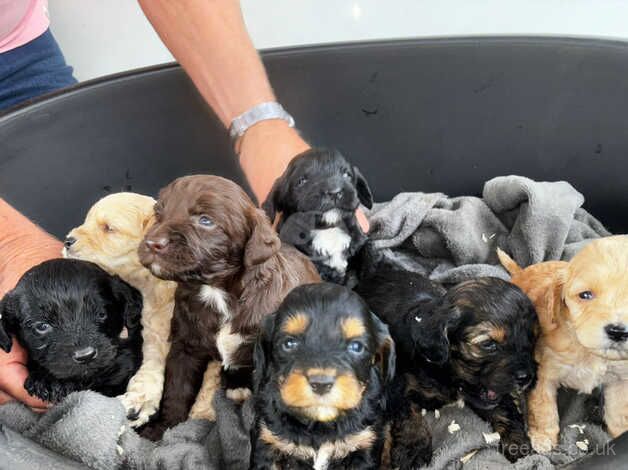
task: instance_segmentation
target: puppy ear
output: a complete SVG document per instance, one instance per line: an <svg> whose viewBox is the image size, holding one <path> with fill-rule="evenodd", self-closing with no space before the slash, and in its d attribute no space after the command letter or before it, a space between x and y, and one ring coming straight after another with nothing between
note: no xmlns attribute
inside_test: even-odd
<svg viewBox="0 0 628 470"><path fill-rule="evenodd" d="M551 281L551 285L543 291L543 297L536 305L537 314L541 328L544 333L554 330L559 326L559 318L561 310L563 306L563 301L562 294L566 279L566 267L556 270L553 274Z"/></svg>
<svg viewBox="0 0 628 470"><path fill-rule="evenodd" d="M356 179L356 188L359 200L363 205L369 209L371 209L373 205L373 198L371 190L366 180L357 167L353 165L353 169Z"/></svg>
<svg viewBox="0 0 628 470"><path fill-rule="evenodd" d="M383 322L373 313L371 313L371 317L376 333L377 350L376 357L376 361L381 371L382 376L386 382L391 382L395 375L396 361L396 354L394 342L389 332L388 326Z"/></svg>
<svg viewBox="0 0 628 470"><path fill-rule="evenodd" d="M414 320L419 324L412 331L413 339L421 354L430 362L436 364L443 364L449 360L449 336L452 330L456 329L459 325L462 319L463 311L455 305L451 305L448 301L444 300L429 313L415 316Z"/></svg>
<svg viewBox="0 0 628 470"><path fill-rule="evenodd" d="M15 332L15 319L17 315L18 302L17 295L11 291L6 294L0 302L0 348L6 352L10 352L12 347L12 339L11 335Z"/></svg>
<svg viewBox="0 0 628 470"><path fill-rule="evenodd" d="M271 350L271 343L274 332L275 314L266 317L260 326L259 333L254 347L253 358L254 369L252 378L253 382L253 389L254 393L257 392L264 382L267 374L267 370L268 356Z"/></svg>
<svg viewBox="0 0 628 470"><path fill-rule="evenodd" d="M151 213L144 216L141 222L142 226L142 230L145 235L146 233L151 226L154 225L155 221L155 216L154 212L151 212Z"/></svg>
<svg viewBox="0 0 628 470"><path fill-rule="evenodd" d="M283 202L287 196L288 187L288 183L284 173L283 175L276 179L267 198L262 204L262 208L270 219L271 224L275 223L275 218L278 212L284 212Z"/></svg>
<svg viewBox="0 0 628 470"><path fill-rule="evenodd" d="M271 224L264 213L258 209L254 209L251 222L253 225L252 233L245 247L244 258L244 267L249 267L260 264L265 261L278 252L281 246L280 240L277 234L273 229Z"/></svg>
<svg viewBox="0 0 628 470"><path fill-rule="evenodd" d="M129 330L129 338L140 332L141 316L143 305L143 299L141 293L117 276L112 276L111 283L112 292L119 306L123 312L123 318L124 326Z"/></svg>

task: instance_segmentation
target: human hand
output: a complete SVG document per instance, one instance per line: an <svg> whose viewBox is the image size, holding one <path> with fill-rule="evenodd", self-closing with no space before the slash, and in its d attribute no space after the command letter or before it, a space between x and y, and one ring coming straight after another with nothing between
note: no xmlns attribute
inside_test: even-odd
<svg viewBox="0 0 628 470"><path fill-rule="evenodd" d="M289 162L297 155L309 149L310 145L299 135L296 129L292 128L283 120L268 120L262 121L248 129L237 144L239 152L241 166L258 201L262 203L268 195L275 181L285 170ZM364 232L368 234L369 224L364 213L358 209L356 215L359 224Z"/></svg>
<svg viewBox="0 0 628 470"><path fill-rule="evenodd" d="M4 404L10 401L17 400L32 408L34 411L41 412L46 410L49 405L37 398L30 396L24 388L24 384L29 373L26 367L27 357L25 350L14 339L10 354L0 350L0 405Z"/></svg>
<svg viewBox="0 0 628 470"><path fill-rule="evenodd" d="M23 273L32 267L48 259L60 257L62 244L51 236L44 232L1 199L0 200L0 298L14 287ZM14 340L10 354L0 350L0 405L16 399L31 407L36 411L42 411L48 407L46 403L29 395L24 388L24 382L28 376L26 351Z"/></svg>

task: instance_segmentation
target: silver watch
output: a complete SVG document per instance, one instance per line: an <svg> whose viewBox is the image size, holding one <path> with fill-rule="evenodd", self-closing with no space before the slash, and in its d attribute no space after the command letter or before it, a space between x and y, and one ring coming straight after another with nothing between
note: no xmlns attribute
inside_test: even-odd
<svg viewBox="0 0 628 470"><path fill-rule="evenodd" d="M294 127L295 122L292 116L277 102L264 102L253 107L233 119L229 128L229 135L234 142L245 133L248 128L261 121L275 119L280 119L286 121L290 127Z"/></svg>

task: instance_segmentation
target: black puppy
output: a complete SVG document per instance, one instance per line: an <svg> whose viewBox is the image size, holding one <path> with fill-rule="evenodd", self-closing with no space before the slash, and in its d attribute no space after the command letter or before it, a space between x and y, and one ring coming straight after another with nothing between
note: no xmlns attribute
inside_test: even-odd
<svg viewBox="0 0 628 470"><path fill-rule="evenodd" d="M319 149L311 149L297 156L291 161L283 175L277 179L268 198L262 206L273 222L277 213L281 212L281 219L277 228L282 240L296 247L313 260L323 280L344 284L350 259L358 252L367 239L356 221L355 212L360 202L368 208L372 208L373 198L369 186L357 167L350 165L337 150Z"/></svg>
<svg viewBox="0 0 628 470"><path fill-rule="evenodd" d="M387 328L369 309L360 297L348 289L334 284L322 283L300 286L290 292L275 314L265 320L254 354L254 397L258 418L252 468L273 468L282 469L313 468L346 469L379 468L389 458L381 453L391 432L386 407L387 387L394 378L395 360L394 345Z"/></svg>
<svg viewBox="0 0 628 470"><path fill-rule="evenodd" d="M113 397L124 392L129 380L140 366L142 358L141 350L142 342L140 319L142 304L141 294L116 276L112 276L93 263L67 259L56 259L42 263L26 272L13 290L6 294L0 303L0 347L9 353L13 334L27 351L29 375L23 386L30 394L50 402L57 402L71 392L89 389Z"/></svg>
<svg viewBox="0 0 628 470"><path fill-rule="evenodd" d="M480 416L490 422L501 437L502 452L511 460L515 460L530 449L519 401L535 379L536 365L533 356L537 325L537 317L532 303L522 291L512 284L496 278L481 278L460 283L443 295L441 289L419 274L396 270L390 267L382 267L376 275L361 281L356 290L390 327L393 337L399 346L400 354L399 371L406 379L406 395L423 408L435 409L461 398Z"/></svg>

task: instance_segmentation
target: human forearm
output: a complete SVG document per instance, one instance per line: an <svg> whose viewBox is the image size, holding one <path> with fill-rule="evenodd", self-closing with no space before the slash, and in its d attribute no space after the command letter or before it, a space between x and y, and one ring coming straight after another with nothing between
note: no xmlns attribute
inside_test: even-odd
<svg viewBox="0 0 628 470"><path fill-rule="evenodd" d="M13 288L17 281L26 270L42 261L60 256L61 243L35 225L0 198L0 297Z"/></svg>
<svg viewBox="0 0 628 470"><path fill-rule="evenodd" d="M274 94L267 78L261 61L247 33L238 0L139 0L140 5L165 44L189 75L202 95L227 128L232 119L253 106L262 102L275 100Z"/></svg>

